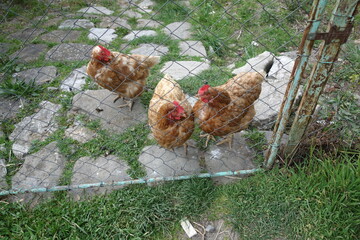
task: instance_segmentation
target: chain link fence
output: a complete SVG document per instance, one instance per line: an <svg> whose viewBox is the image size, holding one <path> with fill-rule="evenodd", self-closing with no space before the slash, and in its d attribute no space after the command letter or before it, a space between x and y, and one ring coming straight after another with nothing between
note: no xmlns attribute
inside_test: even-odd
<svg viewBox="0 0 360 240"><path fill-rule="evenodd" d="M79 1L73 0L19 1L1 3L1 73L0 77L1 113L0 185L3 195L13 195L14 199L35 203L42 198L52 197L52 191L67 190L74 199L80 199L84 193L88 195L100 194L131 184L186 179L192 177L215 177L217 181L224 182L259 171L264 160L264 150L268 148L275 122L279 112L295 61L298 56L297 51L311 8L311 1L227 1L203 0L173 1L157 0ZM336 64L333 83L346 84L339 89L348 88L347 79L359 84L358 59L359 46L354 35ZM205 84L214 87L223 86L222 93L217 93L211 103L202 101L201 90ZM96 59L93 50L99 44L114 53ZM305 78L315 61L317 45L304 73ZM316 115L321 117L318 121L331 121L322 109L330 105L324 105ZM174 105L172 110L160 115L160 107L169 103ZM218 144L228 135L234 133L231 144ZM215 136L207 141L202 136L205 132ZM154 56L160 56L159 63L150 64ZM211 114L210 120L201 121L206 114ZM127 106L130 98L134 101L131 109ZM168 122L164 129L159 127L162 121ZM164 75L172 77L172 81L164 81ZM324 91L337 87L332 83ZM296 98L296 105L302 94L301 90ZM288 141L285 133L281 143ZM187 143L187 150L182 147L183 141ZM247 85L241 79L251 79ZM200 110L194 106L203 102ZM223 102L217 100L225 94ZM174 101L181 106L175 109ZM168 82L161 87L158 82ZM235 94L244 88L243 94Z"/></svg>

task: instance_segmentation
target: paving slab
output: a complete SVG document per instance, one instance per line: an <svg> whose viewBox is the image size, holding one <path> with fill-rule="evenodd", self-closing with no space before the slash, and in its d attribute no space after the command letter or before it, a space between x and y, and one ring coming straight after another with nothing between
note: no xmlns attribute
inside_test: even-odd
<svg viewBox="0 0 360 240"><path fill-rule="evenodd" d="M264 69L266 65L274 59L274 55L270 52L266 51L261 54L253 58L247 60L245 65L239 68L234 69L232 72L235 75L240 73L253 72L257 71L257 72Z"/></svg>
<svg viewBox="0 0 360 240"><path fill-rule="evenodd" d="M59 43L66 42L72 42L77 40L81 35L81 31L71 30L55 30L48 33L44 34L40 36L40 39L44 41Z"/></svg>
<svg viewBox="0 0 360 240"><path fill-rule="evenodd" d="M178 40L182 40L189 39L191 36L191 24L187 22L173 22L175 23L168 24L163 30L165 33L173 39Z"/></svg>
<svg viewBox="0 0 360 240"><path fill-rule="evenodd" d="M56 104L46 101L40 102L40 110L36 113L32 115L26 117L21 121L15 125L14 131L10 134L9 139L13 141L12 150L15 156L19 158L22 158L29 153L32 143L36 140L43 141L58 129L58 125L55 119L57 115L57 113L60 109L61 105Z"/></svg>
<svg viewBox="0 0 360 240"><path fill-rule="evenodd" d="M126 173L129 168L125 161L113 155L110 155L105 157L102 156L97 158L83 157L77 160L74 166L73 171L73 175L71 181L71 185L87 184L104 182L109 183L118 182L126 180L131 180L131 177ZM125 186L114 186L112 187L100 187L90 188L82 190L71 190L70 195L76 200L80 200L81 198L88 197L95 195L110 193L111 191L119 189Z"/></svg>
<svg viewBox="0 0 360 240"><path fill-rule="evenodd" d="M243 170L247 170L257 168L252 161L256 154L247 144L242 132L239 132L234 135L232 146L232 149L229 149L228 143L223 144L219 145L213 145L205 152L204 157L205 164L208 171L212 173ZM217 183L227 183L232 180L229 178L223 177L219 177L214 179Z"/></svg>
<svg viewBox="0 0 360 240"><path fill-rule="evenodd" d="M50 61L75 61L88 60L90 59L91 51L93 47L92 45L89 45L77 43L64 43L57 45L52 48L46 53L45 60Z"/></svg>
<svg viewBox="0 0 360 240"><path fill-rule="evenodd" d="M131 27L127 22L127 20L119 17L111 16L107 16L103 18L100 24L99 25L100 28L108 28L115 29L120 28L131 29Z"/></svg>
<svg viewBox="0 0 360 240"><path fill-rule="evenodd" d="M176 147L174 151L166 149L156 145L146 146L142 151L139 157L139 161L144 167L148 178L163 177L169 177L185 175L195 175L200 173L202 169L200 166L198 159L198 150L192 147L188 147L188 153L186 156L182 147L177 148Z"/></svg>
<svg viewBox="0 0 360 240"><path fill-rule="evenodd" d="M194 76L206 70L210 69L210 67L209 63L205 62L191 61L169 61L171 62L166 62L164 66L161 70L162 73L166 74L170 74L174 79L179 80L183 79L184 78Z"/></svg>
<svg viewBox="0 0 360 240"><path fill-rule="evenodd" d="M155 3L151 0L143 0L138 4L138 8L139 7L142 9L148 9L152 7Z"/></svg>
<svg viewBox="0 0 360 240"><path fill-rule="evenodd" d="M165 46L156 44L140 44L139 47L130 51L133 54L138 54L148 56L162 56L166 55L169 51L169 48Z"/></svg>
<svg viewBox="0 0 360 240"><path fill-rule="evenodd" d="M115 34L115 29L105 28L91 28L88 37L91 40L95 40L99 42L101 44L105 44L110 43L119 35Z"/></svg>
<svg viewBox="0 0 360 240"><path fill-rule="evenodd" d="M65 168L66 158L61 154L56 142L52 142L44 147L39 151L33 154L26 156L24 162L19 170L12 178L12 189L16 190L21 189L44 188L54 187L59 185L59 181L62 176L64 168ZM48 199L54 194L52 193L28 193L24 194L18 194L13 197L13 201L17 201L23 203L29 203L34 206L43 200Z"/></svg>
<svg viewBox="0 0 360 240"><path fill-rule="evenodd" d="M179 45L180 49L180 56L196 56L206 58L207 56L207 54L205 48L202 43L203 42L197 41L183 41L182 43L181 41Z"/></svg>
<svg viewBox="0 0 360 240"><path fill-rule="evenodd" d="M143 15L139 13L131 10L127 10L125 11L121 14L128 16L130 18L141 18L142 16Z"/></svg>
<svg viewBox="0 0 360 240"><path fill-rule="evenodd" d="M282 103L283 99L290 77L292 69L294 65L294 60L286 56L281 56L274 59L274 63L266 79L262 84L262 90L258 100L254 104L256 112L254 119L253 124L260 129L265 130L270 130L275 122ZM299 91L297 98L301 97L301 91Z"/></svg>
<svg viewBox="0 0 360 240"><path fill-rule="evenodd" d="M29 42L33 40L40 35L46 31L40 28L26 28L22 30L15 33L10 34L10 37L21 41L24 42L26 41Z"/></svg>
<svg viewBox="0 0 360 240"><path fill-rule="evenodd" d="M138 19L137 22L137 28L142 28L147 27L152 28L156 28L163 25L163 23L161 22L149 19Z"/></svg>
<svg viewBox="0 0 360 240"><path fill-rule="evenodd" d="M10 59L14 59L17 58L16 61L16 62L21 63L27 63L38 60L42 54L44 54L47 49L47 45L43 44L30 44L28 45L27 45L23 48L15 52L14 54L10 55Z"/></svg>
<svg viewBox="0 0 360 240"><path fill-rule="evenodd" d="M0 43L0 54L5 54L10 50L11 46L11 44L7 43ZM0 56L0 59L4 57L5 56Z"/></svg>
<svg viewBox="0 0 360 240"><path fill-rule="evenodd" d="M186 94L186 98L189 102L192 107L193 107L198 100L199 99L193 96L189 96L191 95Z"/></svg>
<svg viewBox="0 0 360 240"><path fill-rule="evenodd" d="M54 66L44 66L46 67L42 67L30 69L13 74L13 78L21 80L27 83L28 84L32 82L37 85L40 85L51 82L56 78L57 74L57 68Z"/></svg>
<svg viewBox="0 0 360 240"><path fill-rule="evenodd" d="M86 29L93 28L95 25L90 20L86 19L68 19L66 20L60 24L59 29Z"/></svg>
<svg viewBox="0 0 360 240"><path fill-rule="evenodd" d="M48 20L43 23L42 26L44 27L57 26L60 22L64 20L64 17L62 16L55 16L55 17Z"/></svg>
<svg viewBox="0 0 360 240"><path fill-rule="evenodd" d="M151 30L135 30L125 36L124 38L123 36L123 40L130 41L131 41L138 38L146 36L155 36L158 34L155 31Z"/></svg>
<svg viewBox="0 0 360 240"><path fill-rule="evenodd" d="M24 100L0 97L0 121L7 119L11 119L16 117L17 113L19 113L19 112L23 106L23 104Z"/></svg>
<svg viewBox="0 0 360 240"><path fill-rule="evenodd" d="M84 92L79 93L73 97L73 106L69 114L86 114L90 119L95 120L100 120L102 128L114 133L123 133L126 129L130 127L147 121L147 113L145 108L142 103L138 100L136 100L131 111L130 112L128 107L120 108L117 106L124 104L121 99L114 103L113 101L117 96L110 91L103 89L105 90L87 90Z"/></svg>
<svg viewBox="0 0 360 240"><path fill-rule="evenodd" d="M65 136L72 139L77 141L82 144L87 142L97 137L97 133L87 128L81 124L77 123L74 123L74 124L65 130Z"/></svg>
<svg viewBox="0 0 360 240"><path fill-rule="evenodd" d="M2 190L6 190L8 187L8 185L6 181L7 170L6 165L5 159L0 159L0 191Z"/></svg>
<svg viewBox="0 0 360 240"><path fill-rule="evenodd" d="M110 15L114 13L114 11L108 9L108 8L101 6L90 6L92 7L88 7L80 9L78 12L86 13L91 14Z"/></svg>
<svg viewBox="0 0 360 240"><path fill-rule="evenodd" d="M86 70L87 66L86 65L72 71L66 79L64 79L60 86L60 89L63 91L72 92L81 91L83 86L86 84L86 79L88 75L87 76Z"/></svg>

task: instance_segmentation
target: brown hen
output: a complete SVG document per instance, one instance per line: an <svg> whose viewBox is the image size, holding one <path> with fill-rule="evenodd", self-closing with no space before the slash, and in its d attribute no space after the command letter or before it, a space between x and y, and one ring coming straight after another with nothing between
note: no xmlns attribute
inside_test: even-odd
<svg viewBox="0 0 360 240"><path fill-rule="evenodd" d="M193 111L201 129L207 134L206 147L209 140L215 136L229 136L225 139L217 144L221 144L225 142L229 142L229 146L231 149L233 134L247 128L254 117L256 112L253 104L258 99L261 92L261 85L267 73L271 69L272 62L266 66L264 71L255 72L241 73L232 78L222 85L216 87L212 87L208 85L203 85L199 90L197 95L200 99L196 102L193 108Z"/></svg>
<svg viewBox="0 0 360 240"><path fill-rule="evenodd" d="M186 142L190 137L194 129L194 117L192 112L192 108L181 88L177 82L169 75L165 75L163 79L161 79L154 90L154 94L150 102L148 114L149 124L154 137L157 140L158 144L165 148L172 149L179 146L184 145L185 149L185 153L187 153L187 146Z"/></svg>
<svg viewBox="0 0 360 240"><path fill-rule="evenodd" d="M146 80L149 75L149 69L160 61L160 57L156 56L132 55L128 55L117 52L112 52L100 45L93 48L92 52L91 59L87 66L87 74L97 83L102 87L114 92L119 95L114 101L120 98L126 98L131 100L126 104L118 107L122 107L129 106L131 111L133 104L133 99L140 96L143 93Z"/></svg>

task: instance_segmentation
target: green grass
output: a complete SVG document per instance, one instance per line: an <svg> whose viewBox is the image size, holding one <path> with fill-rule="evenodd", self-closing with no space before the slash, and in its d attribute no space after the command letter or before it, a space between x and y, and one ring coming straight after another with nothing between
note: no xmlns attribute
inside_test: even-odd
<svg viewBox="0 0 360 240"><path fill-rule="evenodd" d="M186 217L192 221L198 222L205 217L211 220L223 219L239 233L241 239L357 239L360 234L360 189L359 152L343 152L336 156L327 156L322 151L312 155L303 165L290 169L276 169L243 179L235 183L216 187L207 179L198 179L168 183L154 187L140 186L131 186L114 192L107 196L96 197L82 202L72 202L65 198L65 192L57 194L55 199L30 209L17 203L0 203L0 235L6 239L51 239L154 239L176 239L179 234L184 232L179 227L179 220Z"/></svg>
<svg viewBox="0 0 360 240"><path fill-rule="evenodd" d="M160 0L153 1L157 4L153 7L153 12L156 14L153 17L154 20L159 21L165 24L165 25L178 21L182 21L187 18L190 11L187 7L178 2L174 1Z"/></svg>
<svg viewBox="0 0 360 240"><path fill-rule="evenodd" d="M198 216L208 208L214 197L214 188L209 180L195 180L170 183L156 187L134 186L113 193L106 197L99 197L83 202L72 202L61 198L29 210L17 204L7 204L0 203L0 215L2 220L0 224L0 236L13 239L32 239L36 238L49 239L158 239L175 227L182 218L188 216Z"/></svg>
<svg viewBox="0 0 360 240"><path fill-rule="evenodd" d="M334 157L317 157L321 154L312 155L306 164L290 169L275 169L229 185L216 187L208 180L193 180L169 183L156 187L132 186L103 197L98 197L82 202L72 202L64 198L65 192L57 193L55 199L32 209L13 203L0 202L0 238L11 239L176 239L180 218L187 217L194 221L205 216L224 219L238 231L241 239L359 239L360 234L359 205L359 153L344 153ZM162 21L165 25L177 21L189 21L193 26L193 40L201 40L209 54L211 48L215 53L208 56L213 68L196 76L183 79L179 83L187 94L194 95L205 82L215 86L224 83L233 75L222 66L235 62L238 68L248 59L266 50L276 53L293 49L299 41L301 34L298 24L304 22L310 1L303 1L304 5L298 8L298 1L289 0L279 1L264 0L260 2L242 1L233 2L226 0L210 1L192 0L190 9L175 1L155 0L153 19ZM101 129L99 122L78 117L86 127L96 132L99 136L83 144L65 137L64 130L76 120L66 114L71 107L72 93L50 92L45 89L50 86L58 87L63 79L73 70L87 63L87 61L71 62L46 62L43 56L39 60L28 64L16 64L2 57L0 71L5 73L5 80L0 85L0 95L27 99L27 104L14 119L1 121L1 128L6 136L0 138L0 142L5 148L0 154L7 162L8 180L23 163L11 153L11 143L8 138L17 122L35 112L40 102L46 100L63 105L57 118L60 128L43 142L34 142L33 153L50 142L56 141L61 153L68 159L60 184L69 184L76 159L85 156L95 157L113 154L126 161L131 169L129 173L133 177L144 177L144 172L137 159L143 147L154 143L147 139L150 130L143 123L132 127L122 134L111 134ZM331 125L348 143L357 138L359 111L354 98L350 92L342 91L329 98L324 118L334 111L337 124ZM200 60L196 58L180 56L179 41L173 40L158 29L157 36L140 38L128 43L133 49L142 43L156 43L169 47L169 53L161 59L161 63L152 68L147 86L149 91L140 96L142 103L147 107L157 83L161 78L160 70L166 61ZM342 88L356 89L359 83L359 46L348 44L346 51L346 62L335 75L335 81L340 83ZM39 87L10 81L12 74L27 69L49 65L57 66L59 76L52 82ZM6 20L13 20L19 13L27 20L44 14L44 2L16 0ZM249 144L257 153L257 160L261 163L264 138L257 130L250 130L247 136ZM78 0L65 0L56 4L63 14L76 11L88 5ZM125 29L117 29L118 38L110 44L110 49L115 50L125 41L120 39L129 32ZM2 33L0 42L12 43L9 55L19 49L23 42L9 39ZM203 151L204 140L198 137L200 129L196 128L192 137ZM77 42L96 44L87 38L88 32L84 30ZM104 0L97 3L111 9L114 1ZM56 44L35 39L32 43L46 43L49 48ZM86 89L97 88L87 79ZM11 29L19 29L25 27L15 22ZM136 19L129 19L129 24L135 27ZM258 42L260 46L251 45L252 40ZM56 26L49 26L46 30L55 30Z"/></svg>
<svg viewBox="0 0 360 240"><path fill-rule="evenodd" d="M255 155L253 160L255 164L261 165L264 161L264 157L263 153L267 146L267 141L265 137L265 133L264 132L260 132L255 128L249 128L244 135L249 146L249 147L255 151L256 155Z"/></svg>
<svg viewBox="0 0 360 240"><path fill-rule="evenodd" d="M27 83L25 81L21 80L16 80L14 81L10 79L7 79L0 83L0 96L3 97L14 98L16 99L34 97L38 97L43 90L43 88L42 87L35 84L34 81Z"/></svg>
<svg viewBox="0 0 360 240"><path fill-rule="evenodd" d="M185 92L191 95L196 95L198 91L199 88L206 83L212 86L217 86L223 84L232 77L232 75L228 70L215 67L214 68L207 70L203 71L203 72L192 77L188 77L178 82L182 88Z"/></svg>
<svg viewBox="0 0 360 240"><path fill-rule="evenodd" d="M359 206L360 198L359 190L360 178L359 166L360 162L359 153L354 155L342 154L336 158L326 157L319 158L313 155L307 165L286 171L276 169L266 174L259 174L251 178L246 179L230 187L226 186L222 188L226 195L225 202L229 220L244 239L274 239L278 238L293 239L358 239L360 232Z"/></svg>

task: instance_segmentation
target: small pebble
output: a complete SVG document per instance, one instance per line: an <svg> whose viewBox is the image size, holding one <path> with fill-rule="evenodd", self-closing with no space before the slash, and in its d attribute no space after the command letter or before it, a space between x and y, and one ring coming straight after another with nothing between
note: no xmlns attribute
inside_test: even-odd
<svg viewBox="0 0 360 240"><path fill-rule="evenodd" d="M206 230L205 228L206 232L208 232L210 233L215 232L215 227L211 225L207 225Z"/></svg>
<svg viewBox="0 0 360 240"><path fill-rule="evenodd" d="M48 87L47 90L50 91L55 91L59 89L56 87Z"/></svg>
<svg viewBox="0 0 360 240"><path fill-rule="evenodd" d="M6 147L5 144L6 143L0 145L0 151L5 152L6 151Z"/></svg>

